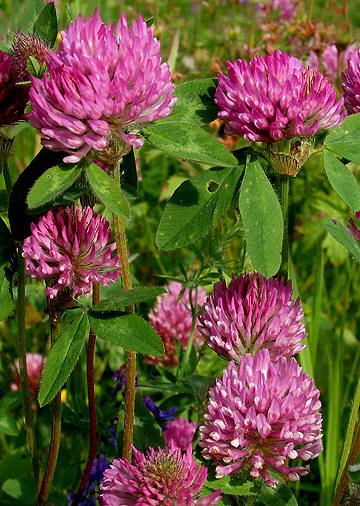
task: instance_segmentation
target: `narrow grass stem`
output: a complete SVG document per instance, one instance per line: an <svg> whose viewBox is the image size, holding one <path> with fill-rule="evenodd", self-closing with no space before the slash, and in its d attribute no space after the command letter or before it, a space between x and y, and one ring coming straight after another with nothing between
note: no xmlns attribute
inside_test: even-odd
<svg viewBox="0 0 360 506"><path fill-rule="evenodd" d="M289 177L281 174L280 179L281 207L283 215L284 227L283 243L282 252L282 260L280 270L281 275L288 279L288 256L289 248L288 225L289 203Z"/></svg>
<svg viewBox="0 0 360 506"><path fill-rule="evenodd" d="M82 495L89 481L90 476L94 460L96 456L97 438L97 428L96 405L94 382L94 358L95 352L96 334L92 331L90 331L87 355L87 379L88 401L90 428L90 441L88 458L86 466L74 501L72 506L76 506L79 504ZM93 305L99 303L99 284L93 284L93 295L92 299Z"/></svg>
<svg viewBox="0 0 360 506"><path fill-rule="evenodd" d="M51 440L49 449L48 460L37 502L37 506L45 506L49 495L57 463L61 436L61 391L59 391L54 398L51 404L52 412L52 423ZM49 298L48 307L51 325L51 345L53 345L60 332L60 327L59 316L51 300Z"/></svg>
<svg viewBox="0 0 360 506"><path fill-rule="evenodd" d="M133 439L135 404L136 361L136 354L134 351L126 350L126 376L125 399L125 415L124 426L123 449L122 457L130 461L131 457L131 447ZM120 263L122 282L124 290L130 290L132 287L131 273L129 263L126 232L124 221L117 215L113 214L113 218L115 237ZM120 170L121 160L113 166L112 174L115 184L120 186ZM134 306L129 306L128 310L134 312Z"/></svg>
<svg viewBox="0 0 360 506"><path fill-rule="evenodd" d="M17 344L19 356L19 372L24 411L28 445L32 459L32 464L35 483L37 490L39 485L39 460L38 456L34 422L32 408L32 402L29 387L26 358L25 316L25 268L23 259L20 251L18 257L18 282L17 305L18 340Z"/></svg>
<svg viewBox="0 0 360 506"><path fill-rule="evenodd" d="M357 457L360 452L360 418L357 423L353 445L344 470L343 471L337 491L333 502L333 506L340 506L341 502L347 486L349 479L348 474L348 470L349 466L355 464Z"/></svg>

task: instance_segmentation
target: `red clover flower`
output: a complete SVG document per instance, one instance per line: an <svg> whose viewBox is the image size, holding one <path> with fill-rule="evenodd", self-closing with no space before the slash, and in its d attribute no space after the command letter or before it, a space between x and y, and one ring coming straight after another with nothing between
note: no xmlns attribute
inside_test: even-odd
<svg viewBox="0 0 360 506"><path fill-rule="evenodd" d="M42 370L44 365L44 356L40 354L36 353L26 353L26 360L28 380L30 394L32 399L35 400L39 389ZM11 384L11 390L15 391L21 389L21 385L19 367L19 361L17 358L15 362L15 367L14 371L13 376L14 383Z"/></svg>
<svg viewBox="0 0 360 506"><path fill-rule="evenodd" d="M342 74L343 80L342 85L344 96L345 106L349 114L354 114L360 112L360 48L359 50L351 52L349 57L347 61L347 66L346 70Z"/></svg>

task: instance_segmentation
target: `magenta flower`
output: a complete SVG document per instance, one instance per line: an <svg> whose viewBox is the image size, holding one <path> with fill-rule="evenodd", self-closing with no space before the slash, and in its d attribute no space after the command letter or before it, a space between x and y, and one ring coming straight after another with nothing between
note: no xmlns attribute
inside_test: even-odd
<svg viewBox="0 0 360 506"><path fill-rule="evenodd" d="M64 289L68 287L74 297L83 294L87 294L91 291L93 283L107 285L117 279L119 275L119 257L113 252L117 249L115 243L109 243L111 236L109 222L98 214L94 213L90 207L83 209L79 206L50 210L42 217L37 224L31 224L31 235L23 242L23 253L27 273L34 278L47 280L50 284L46 289L46 293L51 299Z"/></svg>
<svg viewBox="0 0 360 506"><path fill-rule="evenodd" d="M276 486L278 481L269 475L269 471L276 471L293 481L310 471L308 466L289 467L289 461L299 459L308 460L317 457L322 450L322 418L319 412L321 405L319 398L320 393L309 376L305 374L294 358L288 359L282 357L276 362L272 362L268 350L262 350L254 357L250 355L243 357L239 365L232 361L222 376L210 391L210 398L205 425L200 428L200 439L199 444L203 449L204 458L216 460L217 478L236 473L248 467L253 478L263 478L267 485Z"/></svg>
<svg viewBox="0 0 360 506"><path fill-rule="evenodd" d="M44 359L43 355L36 353L26 353L26 360L28 379L29 389L31 397L34 401L36 399L39 388L42 369L44 364ZM14 383L11 384L11 390L16 391L21 389L20 375L19 364L19 360L16 358L13 376Z"/></svg>
<svg viewBox="0 0 360 506"><path fill-rule="evenodd" d="M229 76L219 73L219 84L216 91L215 100L220 110L217 116L226 122L226 132L230 134L243 135L246 140L267 142L271 143L296 137L309 137L314 135L319 131L337 126L344 119L343 106L343 98L337 102L335 90L322 74L314 70L305 69L299 60L280 51L276 51L271 55L253 57L250 63L240 59L234 63L228 62L227 67Z"/></svg>
<svg viewBox="0 0 360 506"><path fill-rule="evenodd" d="M160 44L154 36L152 28L147 26L141 16L128 27L126 17L123 13L116 25L104 25L97 9L93 16L85 20L80 15L62 34L62 40L57 51L52 52L48 60L48 71L42 79L32 78L33 86L30 95L32 110L30 117L32 124L42 132L42 144L49 149L70 153L63 161L71 163L77 162L93 150L102 152L106 150L112 138L118 138L128 145L138 147L144 142L137 134L140 127L170 114L176 99L172 95L174 90L168 64L161 63Z"/></svg>
<svg viewBox="0 0 360 506"><path fill-rule="evenodd" d="M165 430L163 434L165 443L168 448L173 444L176 447L185 450L192 444L197 427L197 424L194 422L190 422L180 417L168 423Z"/></svg>
<svg viewBox="0 0 360 506"><path fill-rule="evenodd" d="M100 505L105 506L128 506L132 505L141 506L201 506L216 505L221 498L220 489L207 496L199 498L199 494L207 477L207 469L204 465L199 468L192 456L191 445L184 454L179 448L172 446L168 448L155 450L151 447L145 455L133 448L134 455L132 465L126 459L115 459L104 474L104 478L100 486Z"/></svg>
<svg viewBox="0 0 360 506"><path fill-rule="evenodd" d="M173 281L165 287L168 292L157 297L155 306L149 314L149 320L155 330L161 336L165 349L165 353L163 357L152 356L147 359L148 363L160 364L167 366L177 365L178 357L176 351L176 342L178 341L182 349L186 349L192 328L192 319L191 302L195 310L205 303L206 295L205 290L201 287L191 290L186 287L181 298L179 297L183 287L181 283ZM199 347L203 341L201 334L195 329L194 338L194 347Z"/></svg>
<svg viewBox="0 0 360 506"><path fill-rule="evenodd" d="M343 80L342 85L344 96L345 106L349 114L354 114L360 112L360 48L359 50L351 52L349 57L347 61L347 66L346 70L342 74Z"/></svg>
<svg viewBox="0 0 360 506"><path fill-rule="evenodd" d="M285 283L284 279L271 278L267 279L258 273L247 273L246 275L233 278L227 288L224 280L214 285L214 293L208 297L204 306L205 312L198 317L199 324L198 329L207 340L209 345L217 354L226 359L239 362L242 355L249 353L255 355L260 349L268 349L274 361L283 356L289 357L299 352L306 347L301 342L307 335L303 320L303 312L299 298L295 301L292 300L292 287L290 281Z"/></svg>
<svg viewBox="0 0 360 506"><path fill-rule="evenodd" d="M28 100L29 88L28 86L17 85L16 70L14 67L14 61L13 57L8 55L2 51L0 51L0 126L6 126L16 122L22 119L26 105Z"/></svg>
<svg viewBox="0 0 360 506"><path fill-rule="evenodd" d="M360 242L360 227L358 223L352 218L350 218L348 228L351 234ZM358 221L360 221L360 210L355 213L355 219Z"/></svg>

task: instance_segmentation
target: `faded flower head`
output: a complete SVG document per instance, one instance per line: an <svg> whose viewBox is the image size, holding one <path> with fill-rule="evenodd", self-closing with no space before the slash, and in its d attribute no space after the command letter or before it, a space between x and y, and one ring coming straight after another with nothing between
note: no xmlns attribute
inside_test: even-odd
<svg viewBox="0 0 360 506"><path fill-rule="evenodd" d="M267 485L276 486L278 482L269 475L269 471L277 471L293 482L309 472L309 466L289 466L289 461L301 459L306 461L317 457L322 450L322 418L320 412L319 390L315 388L313 381L301 368L293 357L289 359L283 357L272 363L268 350L262 350L254 357L250 355L243 357L239 365L232 361L222 376L210 391L210 398L205 425L200 428L200 439L199 444L203 449L203 457L214 460L217 464L216 469L218 478L248 469L252 478L263 478Z"/></svg>
<svg viewBox="0 0 360 506"><path fill-rule="evenodd" d="M14 58L2 51L0 51L0 126L6 126L16 122L22 119L28 98L29 90L29 86L17 85L17 76L14 67Z"/></svg>
<svg viewBox="0 0 360 506"><path fill-rule="evenodd" d="M151 448L144 454L133 448L134 455L132 464L125 459L117 459L113 461L109 469L105 470L103 482L100 487L100 502L102 506L140 505L157 506L201 506L216 505L222 496L219 490L207 496L199 498L199 494L207 477L207 470L205 466L199 467L193 459L191 445L184 454L179 448L172 446L168 448L155 450Z"/></svg>
<svg viewBox="0 0 360 506"><path fill-rule="evenodd" d="M44 356L40 354L36 353L26 353L26 360L28 380L30 394L32 399L35 400L39 389L41 374L44 363ZM13 376L14 383L11 384L11 390L15 391L21 389L20 375L19 364L19 360L16 358L14 371Z"/></svg>
<svg viewBox="0 0 360 506"><path fill-rule="evenodd" d="M268 349L274 361L283 356L293 356L306 347L300 342L307 336L303 318L303 312L299 298L295 301L292 300L292 287L290 281L286 283L283 279L271 278L267 279L258 273L248 273L232 279L227 288L224 280L215 284L213 294L208 297L204 306L204 312L198 318L199 323L198 329L207 340L209 346L220 356L229 360L240 361L242 355L249 353L255 355L260 349Z"/></svg>
<svg viewBox="0 0 360 506"><path fill-rule="evenodd" d="M169 448L172 444L176 447L182 450L186 450L192 444L197 427L197 424L194 422L190 422L183 418L180 417L168 423L165 430L163 434L164 436L165 445Z"/></svg>
<svg viewBox="0 0 360 506"><path fill-rule="evenodd" d="M195 311L205 302L206 294L203 287L199 287L192 289L186 288L180 298L183 287L181 283L173 281L165 287L168 292L157 297L155 305L149 315L149 320L155 330L161 337L164 345L165 353L162 357L152 356L147 359L147 363L161 364L165 366L177 365L178 357L176 351L176 342L178 341L182 349L185 350L192 330L192 305ZM194 346L199 347L203 341L200 333L195 329L194 338Z"/></svg>
<svg viewBox="0 0 360 506"><path fill-rule="evenodd" d="M154 37L152 28L147 26L141 17L133 21L129 28L125 14L120 15L119 23L104 25L97 9L93 16L85 20L80 15L62 34L62 40L57 51L52 52L48 60L48 71L42 79L32 78L33 86L30 95L32 110L30 117L32 124L42 132L42 144L50 150L64 151L70 154L63 161L71 163L77 162L92 150L103 152L108 148L110 140L119 139L126 145L138 147L144 142L136 133L144 125L166 116L170 114L176 99L172 96L174 89L171 79L169 66L161 61L159 41Z"/></svg>
<svg viewBox="0 0 360 506"><path fill-rule="evenodd" d="M342 74L343 80L342 85L344 96L345 106L349 114L354 114L360 112L360 48L359 50L351 52L349 57L347 61L347 66L346 70Z"/></svg>
<svg viewBox="0 0 360 506"><path fill-rule="evenodd" d="M98 214L94 213L90 207L84 209L78 206L48 211L36 224L31 224L31 235L24 240L23 247L26 271L34 278L47 280L50 284L46 289L46 294L53 299L58 293L66 288L70 289L73 296L90 293L93 283L107 285L117 279L119 275L119 257L113 252L117 249L115 243L109 243L111 236L109 222Z"/></svg>
<svg viewBox="0 0 360 506"><path fill-rule="evenodd" d="M356 219L350 218L348 228L351 234L360 242L360 210L355 213L355 218Z"/></svg>
<svg viewBox="0 0 360 506"><path fill-rule="evenodd" d="M228 76L219 73L219 84L216 91L215 100L220 110L218 116L226 122L226 133L242 135L249 141L259 141L272 143L297 137L306 137L313 136L319 131L337 126L344 119L343 108L343 99L337 101L336 91L321 73L312 69L305 69L299 60L281 51L275 51L272 55L256 56L249 62L240 59L232 63L227 61Z"/></svg>

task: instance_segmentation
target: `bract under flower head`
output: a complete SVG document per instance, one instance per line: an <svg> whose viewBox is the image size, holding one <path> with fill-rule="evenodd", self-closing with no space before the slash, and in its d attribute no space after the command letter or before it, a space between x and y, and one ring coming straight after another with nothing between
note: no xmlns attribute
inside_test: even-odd
<svg viewBox="0 0 360 506"><path fill-rule="evenodd" d="M138 147L144 142L137 134L140 127L170 114L176 99L172 95L174 90L168 64L161 63L160 46L151 29L141 17L133 21L129 28L125 14L121 14L119 23L104 25L97 9L93 16L85 20L80 15L62 34L62 40L57 51L52 52L48 60L48 71L42 79L32 78L33 85L30 95L32 110L30 117L32 124L42 132L42 144L49 149L70 153L63 161L72 163L78 161L92 151L105 152L112 138L119 139L126 145Z"/></svg>
<svg viewBox="0 0 360 506"><path fill-rule="evenodd" d="M90 207L83 209L79 206L63 208L55 210L49 210L47 214L41 217L38 223L31 225L31 235L23 242L23 253L27 273L33 277L39 279L49 280L51 286L47 286L46 293L52 299L62 290L68 288L75 297L82 294L86 294L91 291L93 283L107 285L117 279L119 275L119 257L113 252L117 249L115 243L110 244L111 232L108 221L92 211Z"/></svg>
<svg viewBox="0 0 360 506"><path fill-rule="evenodd" d="M214 285L214 293L208 297L204 306L204 312L198 318L199 324L198 329L208 341L208 345L222 357L231 360L239 361L243 355L250 353L254 355L260 350L266 348L274 359L284 356L293 356L306 347L300 341L307 336L303 321L303 312L299 298L294 302L292 298L292 289L291 282L286 282L282 279L271 278L267 279L258 273L247 273L246 275L233 278L227 288L224 280Z"/></svg>
<svg viewBox="0 0 360 506"><path fill-rule="evenodd" d="M308 466L289 467L289 461L299 459L308 460L317 457L322 450L322 418L319 412L321 405L319 398L319 390L315 388L313 381L301 368L293 357L288 360L284 357L272 363L268 350L262 350L254 357L250 355L243 357L239 365L232 361L222 376L210 391L210 398L205 425L200 428L200 439L199 444L203 449L204 458L216 460L217 465L216 469L218 478L248 469L253 478L263 478L267 485L276 486L278 481L270 476L269 471L276 471L293 481L308 473Z"/></svg>
<svg viewBox="0 0 360 506"><path fill-rule="evenodd" d="M39 388L41 375L44 362L44 356L40 354L36 353L26 353L26 361L28 380L29 389L31 397L34 401L36 399ZM18 358L15 362L14 374L13 375L14 382L11 386L11 390L15 391L21 389L20 373L19 366L19 362Z"/></svg>
<svg viewBox="0 0 360 506"><path fill-rule="evenodd" d="M249 62L239 59L233 63L227 62L228 76L219 73L219 84L216 91L215 100L220 110L218 116L226 122L226 133L241 135L250 141L275 142L296 137L306 137L313 136L319 131L337 126L344 119L343 106L343 99L337 100L336 91L321 73L312 69L305 69L299 60L281 51L275 51L272 55L256 56Z"/></svg>
<svg viewBox="0 0 360 506"><path fill-rule="evenodd" d="M176 342L178 341L183 350L185 350L192 330L192 321L191 302L195 310L205 302L206 294L204 288L200 286L191 290L186 287L181 298L180 297L183 286L181 283L174 281L165 286L168 292L157 297L155 306L149 315L149 320L155 330L160 336L164 344L165 353L162 357L152 356L147 358L148 363L160 364L164 366L169 366L176 365L178 361L178 357L176 353ZM203 341L201 334L195 329L194 338L194 346L199 347Z"/></svg>
<svg viewBox="0 0 360 506"><path fill-rule="evenodd" d="M349 114L354 114L360 112L360 48L359 50L351 52L347 61L347 66L346 70L342 74L343 80L342 85L344 96L345 106Z"/></svg>
<svg viewBox="0 0 360 506"><path fill-rule="evenodd" d="M219 490L207 496L199 498L199 494L207 477L207 470L205 466L199 467L193 459L191 445L184 454L179 448L172 446L168 448L155 450L151 447L145 455L133 448L134 455L132 464L123 459L116 459L105 472L103 481L100 487L100 504L104 506L123 506L127 505L146 506L205 506L216 505L222 496Z"/></svg>

